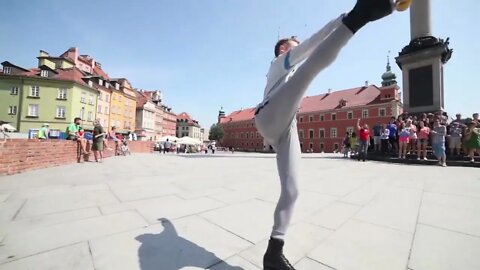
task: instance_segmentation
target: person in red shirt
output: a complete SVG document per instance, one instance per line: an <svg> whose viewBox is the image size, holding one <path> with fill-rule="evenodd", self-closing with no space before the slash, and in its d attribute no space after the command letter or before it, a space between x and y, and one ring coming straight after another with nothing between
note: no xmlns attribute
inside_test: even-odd
<svg viewBox="0 0 480 270"><path fill-rule="evenodd" d="M360 125L360 119L358 119L357 124L357 128L359 132L359 137L358 158L359 162L362 158L364 162L365 161L370 138L370 134L368 125L364 124L362 128Z"/></svg>

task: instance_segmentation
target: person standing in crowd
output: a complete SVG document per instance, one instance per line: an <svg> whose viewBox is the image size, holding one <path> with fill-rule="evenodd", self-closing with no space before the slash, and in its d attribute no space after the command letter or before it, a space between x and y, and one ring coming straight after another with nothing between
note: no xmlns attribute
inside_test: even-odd
<svg viewBox="0 0 480 270"><path fill-rule="evenodd" d="M374 151L379 152L381 151L381 136L383 129L383 128L380 122L376 122L378 123L373 127L374 143Z"/></svg>
<svg viewBox="0 0 480 270"><path fill-rule="evenodd" d="M39 140L40 139L45 140L49 138L49 125L48 123L44 123L41 128L40 128L37 136Z"/></svg>
<svg viewBox="0 0 480 270"><path fill-rule="evenodd" d="M417 160L420 160L422 156L422 152L423 154L423 159L427 161L427 155L426 157L427 152L426 149L428 145L430 134L430 127L426 126L424 121L420 121L419 124L418 136L417 145Z"/></svg>
<svg viewBox="0 0 480 270"><path fill-rule="evenodd" d="M405 126L401 127L400 126L399 139L399 147L398 158L401 159L401 158L405 159L406 157L407 148L409 143L410 137L410 129Z"/></svg>
<svg viewBox="0 0 480 270"><path fill-rule="evenodd" d="M408 119L406 122L406 128L409 129L410 133L409 141L407 149L407 154L414 154L416 149L416 142L418 137L417 132L417 127L413 124L413 120L412 119Z"/></svg>
<svg viewBox="0 0 480 270"><path fill-rule="evenodd" d="M382 144L381 149L383 154L387 154L390 152L389 145L389 134L390 130L388 129L388 125L384 125L382 128L383 130L381 134L381 140Z"/></svg>
<svg viewBox="0 0 480 270"><path fill-rule="evenodd" d="M473 120L468 119L470 120L466 122L467 124L467 128L465 131L465 146L468 150L468 154L470 159L470 162L474 163L475 162L474 158L475 152L480 153L480 128L478 128L476 122Z"/></svg>
<svg viewBox="0 0 480 270"><path fill-rule="evenodd" d="M93 143L92 148L94 155L95 161L98 162L102 163L104 161L103 160L104 138L106 134L106 133L100 123L100 119L96 119L94 122L93 139ZM100 157L100 161L98 158L98 153Z"/></svg>
<svg viewBox="0 0 480 270"><path fill-rule="evenodd" d="M168 138L167 138L165 142L164 141L163 150L164 155L165 153L169 153L170 152L171 144L171 143Z"/></svg>
<svg viewBox="0 0 480 270"><path fill-rule="evenodd" d="M472 118L473 116L473 121L478 129L479 127L480 129L480 122L479 113L473 113Z"/></svg>
<svg viewBox="0 0 480 270"><path fill-rule="evenodd" d="M366 156L367 154L370 137L370 135L369 128L367 124L364 124L362 128L362 126L360 126L360 119L358 119L357 122L357 128L359 132L359 148L358 153L359 151L358 158L359 162L362 159L364 161L366 160Z"/></svg>
<svg viewBox="0 0 480 270"><path fill-rule="evenodd" d="M356 132L352 132L351 136L350 137L350 156L353 155L357 155L358 153L358 141L357 137Z"/></svg>
<svg viewBox="0 0 480 270"><path fill-rule="evenodd" d="M109 139L115 143L115 156L119 154L120 140L117 138L116 133L116 127L112 125L111 130L108 135Z"/></svg>
<svg viewBox="0 0 480 270"><path fill-rule="evenodd" d="M395 123L395 117L391 117L391 119L387 127L389 130L389 140L390 148L393 152L394 154L396 153L398 148L397 145L397 126Z"/></svg>
<svg viewBox="0 0 480 270"><path fill-rule="evenodd" d="M461 152L462 144L462 140L463 128L461 127L460 126L459 122L452 122L449 129L449 150L450 155L454 156L455 154L459 156L460 156ZM455 152L456 149L456 154Z"/></svg>
<svg viewBox="0 0 480 270"><path fill-rule="evenodd" d="M348 156L348 152L349 154L351 146L350 143L350 136L349 132L346 132L343 142L343 144L344 152L343 150L344 158L347 158Z"/></svg>
<svg viewBox="0 0 480 270"><path fill-rule="evenodd" d="M443 125L441 125L441 118L436 117L434 121L434 127L432 131L431 129L432 139L432 146L434 153L438 160L440 165L444 167L446 167L446 160L445 145L446 127Z"/></svg>

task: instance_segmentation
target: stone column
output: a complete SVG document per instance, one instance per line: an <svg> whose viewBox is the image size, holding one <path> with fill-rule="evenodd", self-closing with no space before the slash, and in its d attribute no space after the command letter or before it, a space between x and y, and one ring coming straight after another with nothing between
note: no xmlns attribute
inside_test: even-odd
<svg viewBox="0 0 480 270"><path fill-rule="evenodd" d="M410 10L410 23L411 39L410 44L403 48L396 60L398 66L402 69L403 97L404 110L414 114L426 112L432 112L444 109L443 69L443 65L450 59L452 50L448 48L448 39L444 41L433 36L431 26L431 0L413 0Z"/></svg>

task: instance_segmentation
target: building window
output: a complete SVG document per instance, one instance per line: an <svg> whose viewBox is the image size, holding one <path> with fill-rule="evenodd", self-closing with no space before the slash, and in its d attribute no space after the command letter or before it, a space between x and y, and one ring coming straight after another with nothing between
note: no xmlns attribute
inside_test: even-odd
<svg viewBox="0 0 480 270"><path fill-rule="evenodd" d="M309 149L312 150L313 150L313 143L309 143Z"/></svg>
<svg viewBox="0 0 480 270"><path fill-rule="evenodd" d="M89 96L89 103L88 104L90 105L94 105L94 101L93 96Z"/></svg>
<svg viewBox="0 0 480 270"><path fill-rule="evenodd" d="M19 88L15 86L11 88L10 94L13 95L18 95Z"/></svg>
<svg viewBox="0 0 480 270"><path fill-rule="evenodd" d="M353 112L351 111L349 112L347 112L347 119L353 119Z"/></svg>
<svg viewBox="0 0 480 270"><path fill-rule="evenodd" d="M350 133L350 135L354 132L354 128L352 127L347 127L346 131L347 131L349 135Z"/></svg>
<svg viewBox="0 0 480 270"><path fill-rule="evenodd" d="M309 137L310 139L314 138L314 131L315 130L311 129L309 131Z"/></svg>
<svg viewBox="0 0 480 270"><path fill-rule="evenodd" d="M84 118L84 109L83 107L80 111L79 117L80 117L82 121Z"/></svg>
<svg viewBox="0 0 480 270"><path fill-rule="evenodd" d="M302 139L304 138L304 131L303 130L299 130L299 138Z"/></svg>
<svg viewBox="0 0 480 270"><path fill-rule="evenodd" d="M309 118L309 122L313 122L314 120L314 119L313 115L310 115Z"/></svg>
<svg viewBox="0 0 480 270"><path fill-rule="evenodd" d="M319 138L325 138L325 130L326 129L323 128L319 129Z"/></svg>
<svg viewBox="0 0 480 270"><path fill-rule="evenodd" d="M242 131L240 134L240 138L243 139L244 137L244 133Z"/></svg>
<svg viewBox="0 0 480 270"><path fill-rule="evenodd" d="M58 92L58 99L66 99L67 97L67 89L63 88L60 88Z"/></svg>
<svg viewBox="0 0 480 270"><path fill-rule="evenodd" d="M88 82L89 87L93 87L93 83L90 79Z"/></svg>
<svg viewBox="0 0 480 270"><path fill-rule="evenodd" d="M331 120L334 121L337 119L336 116L335 112L334 114L333 112L331 115Z"/></svg>
<svg viewBox="0 0 480 270"><path fill-rule="evenodd" d="M40 90L39 86L33 86L32 85L31 90L30 96L33 97L39 97L39 88Z"/></svg>
<svg viewBox="0 0 480 270"><path fill-rule="evenodd" d="M256 132L256 138L259 139L260 137L260 133L258 132Z"/></svg>
<svg viewBox="0 0 480 270"><path fill-rule="evenodd" d="M337 138L337 128L331 128L331 132L330 137L333 138Z"/></svg>
<svg viewBox="0 0 480 270"><path fill-rule="evenodd" d="M324 121L325 120L325 116L323 115L324 114L320 115L320 121Z"/></svg>
<svg viewBox="0 0 480 270"><path fill-rule="evenodd" d="M5 74L11 74L12 70L12 68L10 67L4 67L3 72Z"/></svg>
<svg viewBox="0 0 480 270"><path fill-rule="evenodd" d="M101 114L102 112L102 106L98 105L97 106L97 113Z"/></svg>
<svg viewBox="0 0 480 270"><path fill-rule="evenodd" d="M98 98L98 100L102 100L102 95L103 97L102 92L100 92Z"/></svg>
<svg viewBox="0 0 480 270"><path fill-rule="evenodd" d="M299 117L299 122L302 123L303 123L303 116L301 117Z"/></svg>
<svg viewBox="0 0 480 270"><path fill-rule="evenodd" d="M324 152L324 143L320 143L320 152Z"/></svg>
<svg viewBox="0 0 480 270"><path fill-rule="evenodd" d="M17 106L9 106L8 114L11 115L16 115L17 113Z"/></svg>
<svg viewBox="0 0 480 270"><path fill-rule="evenodd" d="M245 135L247 140L248 138L249 140L249 133L247 131Z"/></svg>
<svg viewBox="0 0 480 270"><path fill-rule="evenodd" d="M61 106L57 106L56 113L56 118L65 118L65 107Z"/></svg>
<svg viewBox="0 0 480 270"><path fill-rule="evenodd" d="M99 85L103 85L103 80L101 79L99 79Z"/></svg>
<svg viewBox="0 0 480 270"><path fill-rule="evenodd" d="M340 144L336 143L334 145L334 150L336 153L339 149L339 145Z"/></svg>
<svg viewBox="0 0 480 270"><path fill-rule="evenodd" d="M379 116L381 117L385 117L386 115L386 109L384 108L380 108L379 111Z"/></svg>
<svg viewBox="0 0 480 270"><path fill-rule="evenodd" d="M47 70L41 70L41 72L40 76L43 77L48 77L48 75L49 71Z"/></svg>
<svg viewBox="0 0 480 270"><path fill-rule="evenodd" d="M368 118L369 114L368 116L368 110L362 110L362 118Z"/></svg>
<svg viewBox="0 0 480 270"><path fill-rule="evenodd" d="M86 103L86 100L85 93L82 93L80 100L81 103Z"/></svg>
<svg viewBox="0 0 480 270"><path fill-rule="evenodd" d="M29 104L28 111L28 116L33 117L38 117L39 115L39 105L37 104Z"/></svg>

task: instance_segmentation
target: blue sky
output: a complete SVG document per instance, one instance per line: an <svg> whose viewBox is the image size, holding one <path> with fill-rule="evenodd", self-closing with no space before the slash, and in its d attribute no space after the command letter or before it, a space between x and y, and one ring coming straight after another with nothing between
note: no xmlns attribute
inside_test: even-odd
<svg viewBox="0 0 480 270"><path fill-rule="evenodd" d="M81 54L91 55L102 64L103 69L112 77L127 77L136 88L163 90L165 102L178 113L186 111L199 121L202 126L208 127L215 122L219 109L222 105L227 113L237 109L255 106L262 98L266 72L273 57L273 49L279 30L281 36L297 35L301 40L307 38L330 20L353 7L355 0L330 1L308 0L172 0L127 1L123 0L46 0L42 1L2 0L0 11L0 61L7 60L25 67L35 67L39 50L44 50L53 55L59 55L72 46L78 47ZM446 110L452 114L460 112L466 115L480 111L477 76L480 47L478 20L474 19L480 10L480 2L475 0L432 0L432 26L434 35L441 38L450 37L450 45L454 50L453 57L445 67ZM409 12L395 14L361 30L342 51L336 62L320 74L308 90L307 95L323 94L329 89L338 90L360 86L366 81L379 85L381 81L380 76L385 70L387 51L394 57L410 41ZM401 84L401 72L394 63L393 70L397 75Z"/></svg>

